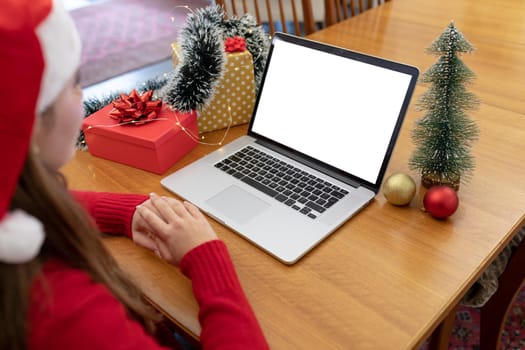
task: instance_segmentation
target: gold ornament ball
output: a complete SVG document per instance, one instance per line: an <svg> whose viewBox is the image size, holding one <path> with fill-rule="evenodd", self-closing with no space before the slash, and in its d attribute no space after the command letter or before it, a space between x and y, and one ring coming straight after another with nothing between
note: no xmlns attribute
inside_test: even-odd
<svg viewBox="0 0 525 350"><path fill-rule="evenodd" d="M416 185L414 181L410 176L403 173L394 173L388 177L385 181L383 188L383 193L388 202L394 205L399 206L403 206L409 204L413 198L416 192Z"/></svg>

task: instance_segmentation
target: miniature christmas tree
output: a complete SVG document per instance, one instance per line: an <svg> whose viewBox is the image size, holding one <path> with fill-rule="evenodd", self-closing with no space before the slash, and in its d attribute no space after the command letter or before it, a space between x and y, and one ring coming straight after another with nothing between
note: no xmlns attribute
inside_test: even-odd
<svg viewBox="0 0 525 350"><path fill-rule="evenodd" d="M410 169L421 171L423 186L428 187L439 184L446 184L458 190L460 181L464 181L469 178L474 168L474 161L469 149L472 142L476 140L479 132L476 123L469 119L465 112L474 108L478 105L478 100L475 95L467 91L465 86L475 78L474 73L459 59L459 54L472 52L474 48L456 28L452 22L447 28L431 45L427 50L431 54L439 56L438 61L423 74L420 81L424 83L431 83L430 88L418 99L417 108L427 113L417 122L412 132L412 139L417 146L409 162Z"/></svg>

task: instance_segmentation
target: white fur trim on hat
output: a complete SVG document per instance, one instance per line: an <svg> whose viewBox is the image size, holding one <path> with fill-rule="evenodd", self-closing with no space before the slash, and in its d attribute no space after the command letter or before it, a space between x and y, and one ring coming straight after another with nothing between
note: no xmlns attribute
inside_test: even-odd
<svg viewBox="0 0 525 350"><path fill-rule="evenodd" d="M16 210L7 214L0 223L0 261L9 264L19 264L29 262L37 256L44 241L45 236L44 232L43 225L39 220L32 216L21 210Z"/></svg>
<svg viewBox="0 0 525 350"><path fill-rule="evenodd" d="M40 113L52 104L64 87L67 80L71 78L79 66L81 53L81 42L73 20L64 8L60 1L55 0L49 16L39 25L36 32L40 42L45 62L45 66L40 89L40 94L37 103L37 112Z"/></svg>

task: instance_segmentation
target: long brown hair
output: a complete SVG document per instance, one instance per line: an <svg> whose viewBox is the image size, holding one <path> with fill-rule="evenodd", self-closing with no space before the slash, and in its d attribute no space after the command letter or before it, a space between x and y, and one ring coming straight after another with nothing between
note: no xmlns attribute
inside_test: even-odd
<svg viewBox="0 0 525 350"><path fill-rule="evenodd" d="M101 235L86 212L72 197L67 190L64 177L60 173L49 170L39 159L30 152L18 184L10 209L22 209L42 222L44 226L46 236L44 244L37 258L25 264L13 265L0 263L0 324L3 328L0 332L0 349L26 349L28 336L28 317L31 287L36 277L40 279L39 272L43 264L50 258L59 259L72 267L86 271L94 281L105 285L111 292L127 309L131 317L137 320L149 331L153 331L153 324L156 316L152 309L143 302L139 291L127 278L101 242Z"/></svg>

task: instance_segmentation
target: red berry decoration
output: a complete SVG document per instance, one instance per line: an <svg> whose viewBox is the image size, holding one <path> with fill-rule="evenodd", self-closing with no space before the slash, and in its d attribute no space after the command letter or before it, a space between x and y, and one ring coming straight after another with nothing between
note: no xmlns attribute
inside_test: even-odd
<svg viewBox="0 0 525 350"><path fill-rule="evenodd" d="M434 218L441 219L446 219L454 213L458 207L459 201L458 197L455 191L451 187L443 185L431 187L427 192L424 197L423 202L425 210L431 214Z"/></svg>

